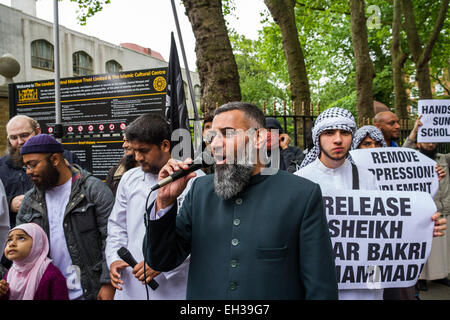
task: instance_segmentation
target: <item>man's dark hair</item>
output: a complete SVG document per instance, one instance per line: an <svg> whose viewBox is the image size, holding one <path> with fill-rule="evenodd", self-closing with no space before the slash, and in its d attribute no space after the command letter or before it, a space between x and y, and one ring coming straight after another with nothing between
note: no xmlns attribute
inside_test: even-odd
<svg viewBox="0 0 450 320"><path fill-rule="evenodd" d="M205 123L211 122L213 121L213 117L215 117L211 114L207 115L205 115L204 118L202 126L202 132L204 129Z"/></svg>
<svg viewBox="0 0 450 320"><path fill-rule="evenodd" d="M158 115L154 114L144 114L137 118L126 128L125 132L126 138L130 141L134 140L145 143L152 144L160 146L164 139L170 141L171 137L170 129L168 124L164 118Z"/></svg>
<svg viewBox="0 0 450 320"><path fill-rule="evenodd" d="M248 117L253 120L258 124L259 128L265 128L265 117L263 112L255 105L249 103L241 102L231 102L221 106L214 111L214 117L221 113L230 111L235 110L239 110L243 112Z"/></svg>

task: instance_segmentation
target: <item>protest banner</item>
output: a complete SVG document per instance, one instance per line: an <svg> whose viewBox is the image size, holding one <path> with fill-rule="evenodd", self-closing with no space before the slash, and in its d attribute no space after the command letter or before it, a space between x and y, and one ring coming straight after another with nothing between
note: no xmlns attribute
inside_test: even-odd
<svg viewBox="0 0 450 320"><path fill-rule="evenodd" d="M437 143L444 142L450 142L450 100L446 99L439 99L433 100L418 100L418 116L422 115L421 121L423 125L418 129L417 142L424 142L422 143L431 142Z"/></svg>
<svg viewBox="0 0 450 320"><path fill-rule="evenodd" d="M436 170L436 162L414 149L398 147L388 147L384 148L359 149L350 151L350 155L357 166L368 170L374 174L378 185L381 190L414 191L422 191L430 193L432 197L436 194L439 186L438 177Z"/></svg>
<svg viewBox="0 0 450 320"><path fill-rule="evenodd" d="M323 201L335 257L336 271L339 289L376 289L394 287L409 287L415 284L431 250L434 223L431 217L437 210L431 196L425 192L384 191L378 190L348 190L326 189L323 193Z"/></svg>

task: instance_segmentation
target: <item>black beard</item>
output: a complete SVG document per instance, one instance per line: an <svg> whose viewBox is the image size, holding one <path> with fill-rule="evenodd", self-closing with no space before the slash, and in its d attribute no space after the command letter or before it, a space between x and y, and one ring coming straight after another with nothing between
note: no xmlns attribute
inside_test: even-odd
<svg viewBox="0 0 450 320"><path fill-rule="evenodd" d="M50 164L47 159L46 167L40 177L44 177L41 181L40 183L34 182L36 188L43 192L44 191L48 190L56 186L59 179L60 174L58 170Z"/></svg>
<svg viewBox="0 0 450 320"><path fill-rule="evenodd" d="M22 156L20 154L20 147L12 147L8 142L8 155L14 165L15 166L20 168L24 165Z"/></svg>
<svg viewBox="0 0 450 320"><path fill-rule="evenodd" d="M344 155L341 157L331 157L326 151L322 150L320 151L322 152L330 159L334 161L339 161L348 157L349 152L348 152Z"/></svg>
<svg viewBox="0 0 450 320"><path fill-rule="evenodd" d="M217 195L224 200L230 199L236 195L240 192L249 184L250 180L253 170L253 165L228 164L218 165L214 164L214 188Z"/></svg>
<svg viewBox="0 0 450 320"><path fill-rule="evenodd" d="M420 147L419 146L419 151L423 154L430 158L434 160L437 152L437 148L436 148L432 150L427 150L423 149Z"/></svg>
<svg viewBox="0 0 450 320"><path fill-rule="evenodd" d="M125 168L125 171L127 171L131 169L136 167L138 164L136 160L135 159L134 154L130 154L132 155L125 156L123 159L123 163Z"/></svg>

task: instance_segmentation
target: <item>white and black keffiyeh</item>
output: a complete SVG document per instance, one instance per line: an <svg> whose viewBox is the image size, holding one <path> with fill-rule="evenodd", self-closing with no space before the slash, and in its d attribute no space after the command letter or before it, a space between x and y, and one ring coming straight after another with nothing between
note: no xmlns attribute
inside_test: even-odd
<svg viewBox="0 0 450 320"><path fill-rule="evenodd" d="M314 147L310 150L301 164L300 168L304 167L316 160L320 153L319 139L322 132L326 130L331 130L338 129L348 131L353 135L356 129L356 123L353 116L351 112L342 108L335 107L324 110L316 119L314 126L312 129L312 136Z"/></svg>
<svg viewBox="0 0 450 320"><path fill-rule="evenodd" d="M352 143L352 149L358 149L361 143L367 136L368 135L374 140L381 143L382 147L387 147L387 145L385 141L383 133L376 127L371 125L367 125L360 128L355 132Z"/></svg>

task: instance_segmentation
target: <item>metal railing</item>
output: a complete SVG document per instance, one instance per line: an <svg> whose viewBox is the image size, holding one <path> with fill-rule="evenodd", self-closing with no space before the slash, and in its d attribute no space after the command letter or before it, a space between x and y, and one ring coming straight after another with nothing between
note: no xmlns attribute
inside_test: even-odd
<svg viewBox="0 0 450 320"><path fill-rule="evenodd" d="M315 119L320 112L320 103L314 106L312 103L307 107L302 103L298 111L300 111L300 115L296 115L296 111L295 104L291 103L292 109L288 107L284 100L281 107L274 102L271 106L271 108L268 108L265 102L261 105L266 118L271 117L278 119L285 133L287 133L291 138L292 144L299 147L302 149L308 149L312 147L311 129ZM397 142L400 147L409 135L413 127L414 127L415 119L400 119L401 132L399 140ZM437 147L439 153L450 153L450 143L439 143ZM373 118L362 118L357 121L358 128L365 125L373 125ZM309 115L305 115L305 111L309 111ZM191 132L193 129L191 124L191 126Z"/></svg>

